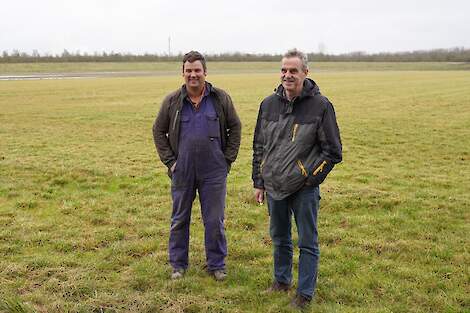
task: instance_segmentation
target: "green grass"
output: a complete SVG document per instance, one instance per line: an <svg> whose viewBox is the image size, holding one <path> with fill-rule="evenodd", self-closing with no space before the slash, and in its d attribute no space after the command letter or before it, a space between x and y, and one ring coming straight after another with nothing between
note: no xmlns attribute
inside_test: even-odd
<svg viewBox="0 0 470 313"><path fill-rule="evenodd" d="M203 270L205 260L199 204L194 205L191 233L190 269L183 281L169 281L170 269L167 260L167 243L171 202L166 168L157 159L151 133L151 127L162 98L181 84L179 76L41 81L0 81L0 312L154 312L159 310L171 312L289 312L289 297L281 294L267 295L262 292L271 283L272 261L266 206L260 207L252 200L251 165L251 142L259 102L272 91L278 81L277 74L264 72L241 75L251 65L239 64L243 69L230 68L227 74L209 75L209 80L231 93L243 123L243 136L239 157L229 176L226 216L226 225L229 248L227 281L217 284ZM310 312L468 312L470 307L469 237L470 207L470 88L470 71L372 71L347 69L313 72L312 76L335 105L344 147L344 162L337 166L323 185L319 224L321 255L317 293Z"/></svg>
<svg viewBox="0 0 470 313"><path fill-rule="evenodd" d="M79 63L0 63L0 75L15 74L50 73L74 73L97 72L152 72L158 75L179 75L181 71L181 62L81 62ZM317 62L314 61L309 63L312 71L393 71L450 70L470 70L470 63L456 62L372 62ZM279 62L210 62L209 73L217 74L238 73L277 73L279 70Z"/></svg>

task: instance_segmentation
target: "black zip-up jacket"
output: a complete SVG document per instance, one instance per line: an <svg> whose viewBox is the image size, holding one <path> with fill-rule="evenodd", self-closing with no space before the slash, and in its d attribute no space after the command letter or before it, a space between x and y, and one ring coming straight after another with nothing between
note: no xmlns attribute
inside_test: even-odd
<svg viewBox="0 0 470 313"><path fill-rule="evenodd" d="M340 135L333 106L325 96L321 95L318 87L312 79L305 79L302 94L290 101L284 96L284 89L281 84L271 96L264 99L261 103L254 135L253 146L252 178L254 183L254 187L265 189L275 200L280 200L296 192L305 185L318 185L322 183L335 164L342 161L342 149Z"/></svg>
<svg viewBox="0 0 470 313"><path fill-rule="evenodd" d="M178 153L178 145L180 126L180 115L183 105L183 101L188 95L184 84L181 88L171 93L164 99L153 126L153 132L154 142L161 161L169 168L169 175L172 166L176 161ZM240 144L241 136L241 123L235 109L230 96L223 90L212 86L210 83L206 82L206 87L209 91L209 95L213 97L214 101L214 107L219 121L222 147L223 152L229 168L232 162L234 162L237 156Z"/></svg>

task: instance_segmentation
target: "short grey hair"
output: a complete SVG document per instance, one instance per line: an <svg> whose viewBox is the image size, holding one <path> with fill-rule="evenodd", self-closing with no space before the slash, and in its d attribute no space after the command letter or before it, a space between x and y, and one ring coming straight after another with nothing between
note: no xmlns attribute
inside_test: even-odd
<svg viewBox="0 0 470 313"><path fill-rule="evenodd" d="M307 54L306 54L295 48L287 51L283 56L283 58L291 58L296 57L300 59L302 63L302 68L304 71L308 70L308 61Z"/></svg>

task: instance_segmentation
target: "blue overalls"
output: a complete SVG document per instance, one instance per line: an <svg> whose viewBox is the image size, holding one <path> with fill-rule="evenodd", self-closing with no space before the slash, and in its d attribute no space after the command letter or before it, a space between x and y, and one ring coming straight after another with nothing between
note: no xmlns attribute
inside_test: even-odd
<svg viewBox="0 0 470 313"><path fill-rule="evenodd" d="M213 100L207 89L196 111L189 99L185 99L181 112L178 154L176 166L172 175L172 186L173 210L172 214L169 244L169 253L170 263L174 269L184 269L188 268L189 231L192 205L198 189L202 216L205 229L205 246L207 267L209 271L225 269L225 264L224 260L227 254L227 246L224 229L224 214L226 190L227 164L221 146L221 139L219 119L214 108Z"/></svg>

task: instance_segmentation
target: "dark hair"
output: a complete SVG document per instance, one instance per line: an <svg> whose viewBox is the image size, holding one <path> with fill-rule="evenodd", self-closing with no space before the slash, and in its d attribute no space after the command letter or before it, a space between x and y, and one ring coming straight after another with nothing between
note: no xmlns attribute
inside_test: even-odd
<svg viewBox="0 0 470 313"><path fill-rule="evenodd" d="M184 65L187 61L191 63L192 63L199 60L202 64L204 72L206 72L207 68L206 67L206 63L205 59L203 55L197 51L190 51L184 55L182 63L184 63L183 64L182 68L184 73Z"/></svg>

